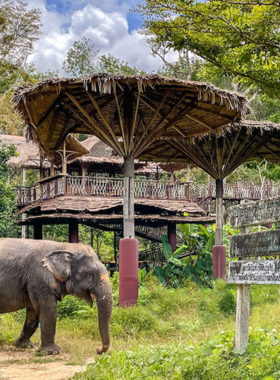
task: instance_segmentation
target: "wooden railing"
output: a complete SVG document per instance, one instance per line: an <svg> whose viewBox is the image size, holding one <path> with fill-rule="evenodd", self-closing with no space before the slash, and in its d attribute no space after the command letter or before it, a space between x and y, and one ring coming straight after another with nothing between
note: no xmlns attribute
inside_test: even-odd
<svg viewBox="0 0 280 380"><path fill-rule="evenodd" d="M237 182L233 184L226 183L224 186L224 199L233 199L237 200L246 199L256 200L260 199L264 199L272 197L280 196L280 185L272 181L267 181L261 187L261 184L256 184L252 181L248 182ZM195 185L190 188L190 199L196 202L198 202L209 197L216 198L216 190L215 183L211 182L206 185Z"/></svg>
<svg viewBox="0 0 280 380"><path fill-rule="evenodd" d="M47 179L31 187L18 187L14 189L17 196L17 202L20 207L34 202L40 199L50 199L61 195L82 196L117 197L123 197L123 178L91 177L58 176ZM145 180L135 179L134 186L134 192L135 198L144 198L174 200L191 200L199 204L204 200L208 198L215 198L216 194L215 182L210 182L206 185L191 185L188 183L174 183L164 182L153 180ZM267 181L263 186L249 182L237 182L234 184L224 184L224 199L249 199L254 200L271 197L280 196L280 185L272 181Z"/></svg>
<svg viewBox="0 0 280 380"><path fill-rule="evenodd" d="M123 178L91 177L80 177L60 176L62 177L50 178L35 186L27 187L18 187L14 189L17 195L17 202L19 206L23 206L32 203L37 200L42 199L50 199L61 195L76 196L88 196L111 197L123 197ZM136 179L134 183L134 198L171 199L176 200L189 200L189 184L179 183L172 184L167 182L163 182L152 180L142 180Z"/></svg>

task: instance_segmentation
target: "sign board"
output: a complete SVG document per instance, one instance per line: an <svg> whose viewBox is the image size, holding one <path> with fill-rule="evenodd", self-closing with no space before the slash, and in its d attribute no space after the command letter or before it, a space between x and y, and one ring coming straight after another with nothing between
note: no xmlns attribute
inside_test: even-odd
<svg viewBox="0 0 280 380"><path fill-rule="evenodd" d="M230 256L239 258L259 256L267 256L278 255L280 252L280 230L274 230L270 231L267 231L247 234L231 236L230 241Z"/></svg>
<svg viewBox="0 0 280 380"><path fill-rule="evenodd" d="M244 227L252 225L256 225L269 223L279 221L280 219L280 197L276 197L254 202L254 201L231 207L230 223L233 228L237 228Z"/></svg>
<svg viewBox="0 0 280 380"><path fill-rule="evenodd" d="M228 283L241 284L245 284L249 285L254 284L263 284L267 285L276 284L280 284L280 260L254 260L250 261L237 261L229 263L229 270Z"/></svg>

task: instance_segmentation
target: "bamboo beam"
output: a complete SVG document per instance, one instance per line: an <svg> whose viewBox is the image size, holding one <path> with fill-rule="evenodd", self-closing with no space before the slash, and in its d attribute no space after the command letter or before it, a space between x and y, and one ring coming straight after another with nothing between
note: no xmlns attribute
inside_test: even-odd
<svg viewBox="0 0 280 380"><path fill-rule="evenodd" d="M125 153L122 146L120 144L114 132L109 124L106 119L102 112L102 111L97 103L91 93L87 92L88 95L96 109L103 122L106 126L109 132L113 138L120 151L123 152L120 154L124 157Z"/></svg>
<svg viewBox="0 0 280 380"><path fill-rule="evenodd" d="M224 166L224 170L222 171L226 172L227 170L227 166L229 161L234 149L235 145L240 133L241 129L240 128L237 132L232 145L229 153L225 163Z"/></svg>
<svg viewBox="0 0 280 380"><path fill-rule="evenodd" d="M140 90L139 88L138 93L137 100L134 114L134 118L132 126L132 129L130 137L129 152L130 153L132 152L133 138L135 130L136 123L139 106L140 98Z"/></svg>
<svg viewBox="0 0 280 380"><path fill-rule="evenodd" d="M168 143L177 149L180 149L181 151L184 155L185 156L192 161L199 167L206 171L209 174L214 177L216 175L214 174L213 176L213 171L209 169L211 167L208 167L201 161L197 158L198 156L196 152L194 152L194 155L190 150L186 150L186 149L177 139L176 142L177 144L170 140L167 140Z"/></svg>
<svg viewBox="0 0 280 380"><path fill-rule="evenodd" d="M73 114L75 116L84 124L88 127L90 131L94 133L96 136L102 140L102 136L105 137L106 141L106 142L113 150L117 150L112 140L106 131L103 131L103 135L98 131L100 130L96 128L96 124L93 123L94 117L94 116L91 118L90 123L89 123L83 119L77 111L67 103L65 103L66 106ZM121 153L117 151L119 154Z"/></svg>
<svg viewBox="0 0 280 380"><path fill-rule="evenodd" d="M245 138L243 142L239 147L233 159L228 167L228 171L232 171L231 168L235 163L236 162L240 161L239 158L242 153L243 149L246 145L250 138L251 138L250 145L252 145L254 141L258 136L258 135L252 138L252 135L248 134L246 138ZM254 147L253 149L255 149ZM239 166L238 164L237 166Z"/></svg>
<svg viewBox="0 0 280 380"><path fill-rule="evenodd" d="M122 138L124 143L124 149L126 156L127 154L127 148L125 136L124 131L124 127L122 119L120 107L117 95L116 88L117 87L113 86L114 96L115 94L115 100L117 107L121 129Z"/></svg>
<svg viewBox="0 0 280 380"><path fill-rule="evenodd" d="M108 138L108 136L107 132L102 129L93 122L93 118L89 115L75 98L70 94L66 92L66 94L69 98L76 106L82 113L93 127L95 131L97 130L104 139L105 137L107 141ZM112 136L116 144L114 144L112 140L111 144L113 144L115 150L121 155L123 155L123 150L119 143L114 134L110 135ZM88 95L90 95L89 92Z"/></svg>
<svg viewBox="0 0 280 380"><path fill-rule="evenodd" d="M206 128L207 129L211 131L213 130L213 128L209 126L209 125L198 118L191 115L191 114L188 113L184 115L188 118L189 118L194 121L200 124Z"/></svg>
<svg viewBox="0 0 280 380"><path fill-rule="evenodd" d="M140 138L136 144L136 145L133 152L134 157L137 157L137 153L139 149L138 148L140 145L146 133L154 121L157 115L158 115L161 108L165 101L168 94L168 91L167 91L161 101L154 113L146 128L143 132Z"/></svg>
<svg viewBox="0 0 280 380"><path fill-rule="evenodd" d="M157 124L153 129L147 136L148 143L148 147L158 136L157 135L159 130L162 125L166 120L181 103L184 99L186 95L186 92L173 106L168 112ZM178 119L182 117L182 113L189 107L188 106L182 111L181 111L172 119L165 125L164 130L165 131L173 126ZM135 149L135 157L140 154L145 145L146 148L147 146L147 142L143 142L139 145L138 143L136 148ZM155 134L157 136L154 138Z"/></svg>

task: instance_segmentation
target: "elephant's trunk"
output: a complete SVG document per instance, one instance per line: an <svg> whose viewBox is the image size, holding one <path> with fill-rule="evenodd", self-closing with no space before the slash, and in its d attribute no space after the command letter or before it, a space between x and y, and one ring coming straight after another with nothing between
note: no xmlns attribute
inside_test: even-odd
<svg viewBox="0 0 280 380"><path fill-rule="evenodd" d="M108 350L110 344L109 325L110 320L112 311L113 303L113 297L111 287L109 281L109 277L107 281L101 281L100 291L99 296L96 297L97 304L98 310L98 317L99 329L102 343L102 347L97 350L97 353L100 354Z"/></svg>

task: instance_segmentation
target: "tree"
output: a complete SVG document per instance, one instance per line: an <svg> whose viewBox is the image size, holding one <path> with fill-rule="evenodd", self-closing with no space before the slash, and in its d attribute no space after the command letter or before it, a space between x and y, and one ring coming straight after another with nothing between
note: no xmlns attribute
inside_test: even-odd
<svg viewBox="0 0 280 380"><path fill-rule="evenodd" d="M16 149L14 145L7 146L0 141L0 216L1 214L0 223L0 237L16 237L16 228L14 216L14 211L16 210L15 195L9 183L9 178L10 170L7 164L9 158L16 155Z"/></svg>
<svg viewBox="0 0 280 380"><path fill-rule="evenodd" d="M207 61L211 66L217 67L221 72L235 76L239 82L248 87L251 86L260 88L266 92L279 94L280 74L280 8L279 3L272 0L218 0L201 2L197 0L184 1L180 0L148 0L138 8L144 19L143 33L154 36L155 42L178 51L186 49Z"/></svg>
<svg viewBox="0 0 280 380"><path fill-rule="evenodd" d="M116 75L134 75L145 74L145 71L136 67L133 67L133 68L129 66L128 62L124 61L122 61L118 58L117 58L110 54L106 55L99 56L96 66L94 70L95 73L102 72L110 73Z"/></svg>
<svg viewBox="0 0 280 380"><path fill-rule="evenodd" d="M41 25L40 16L40 11L37 9L28 10L28 4L20 1L4 0L0 0L0 93L4 94L16 86L17 86L21 79L27 59L33 51L34 47L34 43L39 39Z"/></svg>
<svg viewBox="0 0 280 380"><path fill-rule="evenodd" d="M67 53L67 57L64 61L62 67L64 71L74 77L86 76L95 74L103 72L112 74L117 75L134 75L143 74L146 72L136 67L130 67L128 63L117 58L110 54L106 55L102 55L97 58L98 50L95 50L93 42L90 39L84 38L80 41L75 41L72 46Z"/></svg>
<svg viewBox="0 0 280 380"><path fill-rule="evenodd" d="M95 50L93 42L89 39L83 37L81 41L75 41L72 46L67 53L67 57L63 64L63 70L67 73L74 77L86 76L90 75L94 73L94 59L98 53L98 50Z"/></svg>

